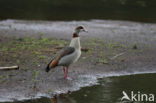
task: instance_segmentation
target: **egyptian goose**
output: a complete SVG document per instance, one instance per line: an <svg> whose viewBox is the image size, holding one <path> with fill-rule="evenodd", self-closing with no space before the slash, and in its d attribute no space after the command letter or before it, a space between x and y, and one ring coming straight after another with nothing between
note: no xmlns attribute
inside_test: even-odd
<svg viewBox="0 0 156 103"><path fill-rule="evenodd" d="M79 35L80 32L88 32L83 26L80 26L76 27L72 35L72 39L69 46L65 47L59 52L57 54L50 62L47 66L46 68L46 72L47 72L51 71L49 70L58 66L63 66L64 76L65 79L71 79L68 76L68 68L71 64L76 62L79 58L81 54L80 38Z"/></svg>

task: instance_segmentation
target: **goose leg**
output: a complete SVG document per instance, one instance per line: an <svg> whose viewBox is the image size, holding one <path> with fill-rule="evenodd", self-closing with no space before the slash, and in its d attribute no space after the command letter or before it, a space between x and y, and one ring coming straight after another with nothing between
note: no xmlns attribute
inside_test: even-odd
<svg viewBox="0 0 156 103"><path fill-rule="evenodd" d="M66 79L68 79L68 67L66 67Z"/></svg>
<svg viewBox="0 0 156 103"><path fill-rule="evenodd" d="M64 74L64 78L67 79L68 79L68 67L63 67Z"/></svg>
<svg viewBox="0 0 156 103"><path fill-rule="evenodd" d="M65 67L65 73L64 78L67 79L68 77L68 67Z"/></svg>
<svg viewBox="0 0 156 103"><path fill-rule="evenodd" d="M68 76L68 67L63 66L65 67L63 67L64 74L64 78L68 80L73 80L69 77Z"/></svg>
<svg viewBox="0 0 156 103"><path fill-rule="evenodd" d="M68 77L68 67L64 67L66 68L65 71L65 79L70 80L72 80L72 78Z"/></svg>

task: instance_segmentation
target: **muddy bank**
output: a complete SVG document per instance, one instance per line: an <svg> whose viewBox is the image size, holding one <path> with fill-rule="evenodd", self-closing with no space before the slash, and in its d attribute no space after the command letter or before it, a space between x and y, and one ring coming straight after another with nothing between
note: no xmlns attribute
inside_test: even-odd
<svg viewBox="0 0 156 103"><path fill-rule="evenodd" d="M156 48L156 25L152 24L118 21L104 21L100 20L84 21L76 21L66 22L60 21L56 22L42 21L28 21L10 20L0 21L0 57L0 65L5 66L16 64L20 65L20 71L0 71L0 76L1 81L0 90L0 101L8 101L35 98L42 96L50 97L56 94L65 93L69 91L77 90L81 87L92 85L97 83L97 78L112 76L129 75L133 74L146 73L156 73L156 56L155 52ZM74 80L63 80L63 72L61 66L55 69L48 73L45 72L44 68L51 58L59 49L55 49L55 47L61 47L69 44L72 32L76 25L83 25L87 28L89 32L88 34L82 33L81 36L81 44L83 48L87 48L90 50L87 52L83 52L81 57L79 61L71 66L69 72L69 76ZM119 54L122 53L122 56L114 57Z"/></svg>

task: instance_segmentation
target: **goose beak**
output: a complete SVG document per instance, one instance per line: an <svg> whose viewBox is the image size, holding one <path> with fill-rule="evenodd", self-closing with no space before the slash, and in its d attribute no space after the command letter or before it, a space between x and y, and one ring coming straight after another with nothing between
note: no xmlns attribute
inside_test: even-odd
<svg viewBox="0 0 156 103"><path fill-rule="evenodd" d="M84 29L82 30L87 33L88 33L88 30Z"/></svg>

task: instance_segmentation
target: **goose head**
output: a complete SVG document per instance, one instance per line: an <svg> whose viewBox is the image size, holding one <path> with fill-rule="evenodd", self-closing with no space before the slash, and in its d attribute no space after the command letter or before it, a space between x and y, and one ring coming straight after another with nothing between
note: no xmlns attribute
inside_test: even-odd
<svg viewBox="0 0 156 103"><path fill-rule="evenodd" d="M79 26L75 28L75 32L79 33L82 32L88 32L83 26Z"/></svg>
<svg viewBox="0 0 156 103"><path fill-rule="evenodd" d="M82 26L79 26L75 28L73 35L73 37L79 37L79 33L82 32L87 32L89 31Z"/></svg>

